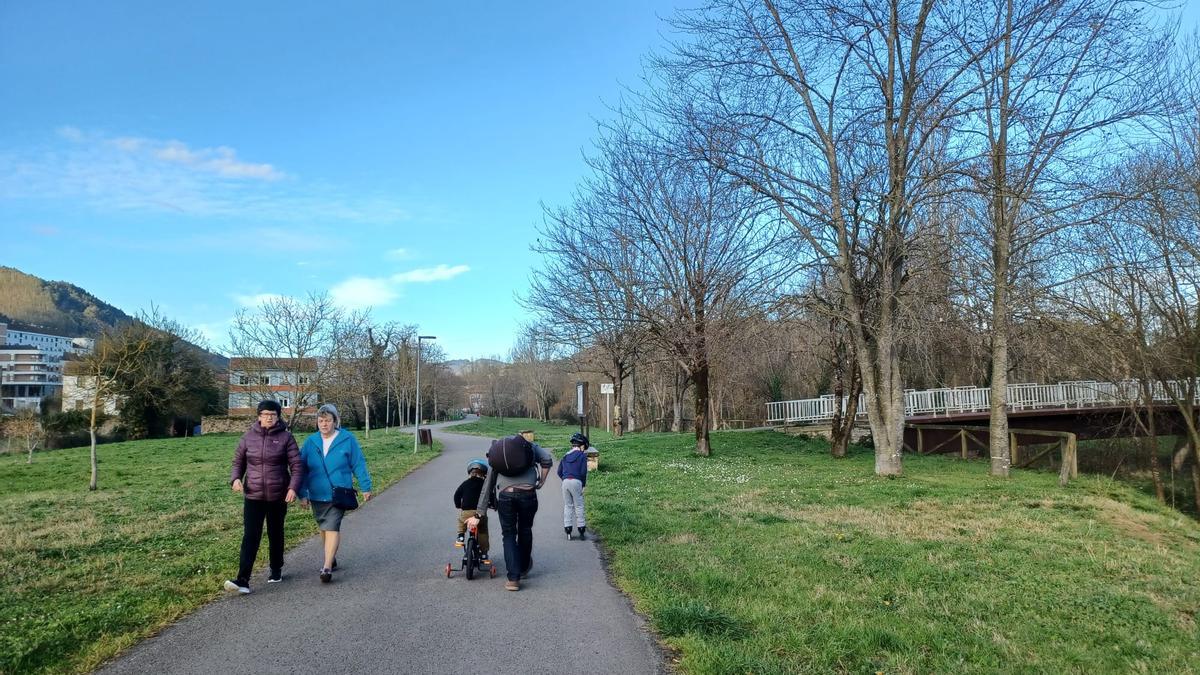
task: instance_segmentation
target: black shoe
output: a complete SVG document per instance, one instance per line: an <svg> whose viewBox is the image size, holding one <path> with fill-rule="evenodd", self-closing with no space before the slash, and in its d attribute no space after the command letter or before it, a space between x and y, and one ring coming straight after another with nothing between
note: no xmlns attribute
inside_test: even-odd
<svg viewBox="0 0 1200 675"><path fill-rule="evenodd" d="M322 583L329 583L332 578L332 569L328 568L322 568L319 577Z"/></svg>
<svg viewBox="0 0 1200 675"><path fill-rule="evenodd" d="M583 541L584 540L586 539L586 527L580 527L578 528L579 532L579 540Z"/></svg>
<svg viewBox="0 0 1200 675"><path fill-rule="evenodd" d="M331 570L337 570L338 568L338 562L336 558L336 557L332 560L332 565Z"/></svg>
<svg viewBox="0 0 1200 675"><path fill-rule="evenodd" d="M267 578L267 583L280 583L282 580L281 570L271 570Z"/></svg>
<svg viewBox="0 0 1200 675"><path fill-rule="evenodd" d="M570 540L569 541L573 539L572 532L572 528L570 527L564 527L564 530L566 534L567 540Z"/></svg>

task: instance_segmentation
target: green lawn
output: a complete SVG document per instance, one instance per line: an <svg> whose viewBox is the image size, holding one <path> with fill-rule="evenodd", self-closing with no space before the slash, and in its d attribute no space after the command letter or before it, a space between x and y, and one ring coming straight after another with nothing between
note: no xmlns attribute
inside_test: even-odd
<svg viewBox="0 0 1200 675"><path fill-rule="evenodd" d="M800 440L771 432L714 433L712 458L695 457L687 435L636 435L617 440L595 433L602 460L587 484L589 523L601 536L616 580L678 658L677 668L686 673L1200 672L1200 525L1127 486L1104 478L1082 477L1063 490L1052 473L1018 471L1007 481L989 478L987 462L908 456L901 479L875 478L871 453L860 449L844 461L830 458L825 442ZM490 418L474 428L487 436L534 425L549 445L563 444L573 429L510 420L502 429Z"/></svg>
<svg viewBox="0 0 1200 675"><path fill-rule="evenodd" d="M241 496L229 490L228 477L237 435L215 435L192 438L130 442L99 446L99 491L88 492L88 448L35 453L33 465L26 465L24 455L0 456L0 572L0 673L89 671L114 654L219 595L221 581L236 574L242 519ZM412 454L412 435L375 433L362 444L377 492L435 456L439 449ZM288 514L287 535L289 549L317 532L310 513L294 506ZM265 565L265 540L258 559Z"/></svg>

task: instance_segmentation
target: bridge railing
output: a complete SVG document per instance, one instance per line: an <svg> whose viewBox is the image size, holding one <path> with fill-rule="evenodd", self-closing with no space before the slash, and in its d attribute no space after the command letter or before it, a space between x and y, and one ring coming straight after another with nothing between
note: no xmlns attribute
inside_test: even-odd
<svg viewBox="0 0 1200 675"><path fill-rule="evenodd" d="M1008 385L1008 403L1011 410L1100 407L1125 404L1142 399L1142 383L1136 379L1116 382L1082 381L1067 381L1054 384L1021 383ZM979 412L990 410L990 389L983 387L958 387L924 390L909 390L904 393L905 417L950 415L958 413ZM835 405L833 395L826 395L818 398L767 403L767 423L810 424L831 420ZM1200 404L1200 377L1192 380L1156 381L1151 388L1152 400L1163 404L1184 399L1189 391ZM860 394L857 417L866 417L866 398ZM847 401L843 398L842 407L844 413Z"/></svg>

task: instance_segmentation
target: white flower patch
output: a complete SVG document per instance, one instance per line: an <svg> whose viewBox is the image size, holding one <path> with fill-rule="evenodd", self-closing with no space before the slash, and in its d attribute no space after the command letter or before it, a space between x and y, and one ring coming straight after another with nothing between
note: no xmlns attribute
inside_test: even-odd
<svg viewBox="0 0 1200 675"><path fill-rule="evenodd" d="M679 461L666 463L663 467L685 474L694 475L708 482L728 484L747 484L752 478L751 474L743 472L745 467L737 465L741 463L728 461L719 463L715 462L700 462L692 463Z"/></svg>

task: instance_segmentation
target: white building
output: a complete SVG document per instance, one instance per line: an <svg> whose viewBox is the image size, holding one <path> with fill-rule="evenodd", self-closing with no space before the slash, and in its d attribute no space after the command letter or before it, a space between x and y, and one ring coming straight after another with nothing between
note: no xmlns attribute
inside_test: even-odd
<svg viewBox="0 0 1200 675"><path fill-rule="evenodd" d="M85 374L80 361L65 361L62 379L62 408L64 412L71 410L90 410L93 404L95 376ZM103 401L102 412L114 417L118 412L116 399L111 397Z"/></svg>
<svg viewBox="0 0 1200 675"><path fill-rule="evenodd" d="M10 411L23 408L37 408L43 398L57 393L63 385L63 357L68 354L88 354L94 347L94 340L90 338L73 338L13 329L0 322L0 411Z"/></svg>
<svg viewBox="0 0 1200 675"><path fill-rule="evenodd" d="M42 399L57 392L62 385L61 378L61 362L53 365L48 361L44 352L37 348L23 345L0 345L0 411L8 412L23 409L38 409Z"/></svg>

